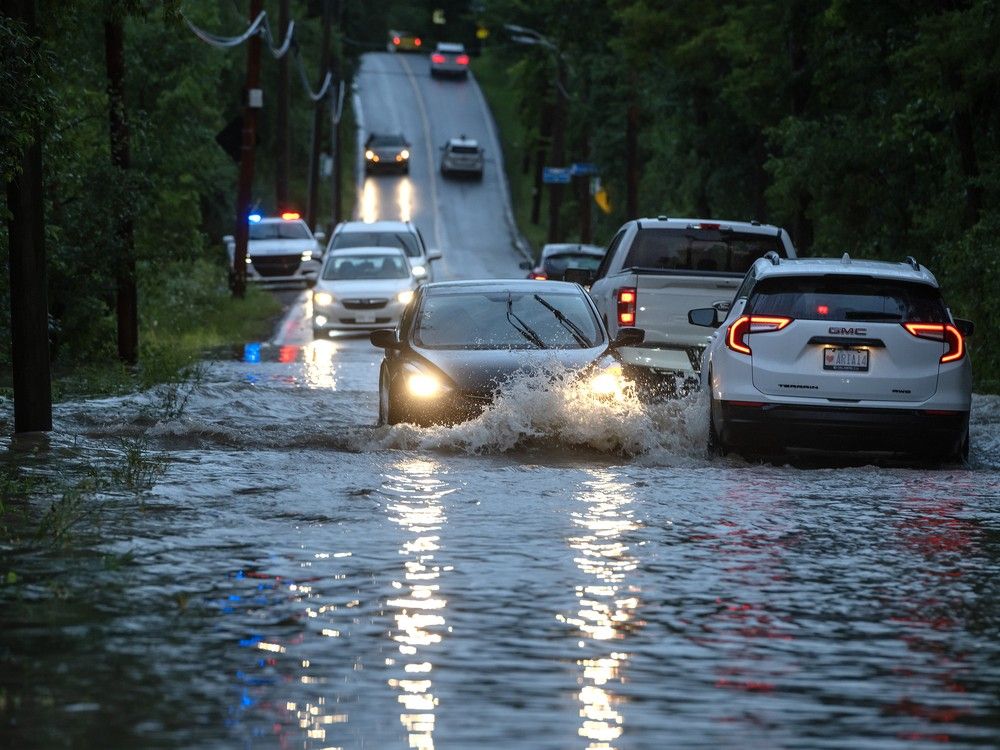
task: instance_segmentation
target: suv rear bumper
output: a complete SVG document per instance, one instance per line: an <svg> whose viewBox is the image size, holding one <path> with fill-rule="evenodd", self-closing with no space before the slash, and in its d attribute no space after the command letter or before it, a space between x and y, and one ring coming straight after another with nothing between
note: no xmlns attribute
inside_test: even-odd
<svg viewBox="0 0 1000 750"><path fill-rule="evenodd" d="M970 412L826 406L814 406L723 401L712 401L713 417L717 432L723 443L734 450L758 454L782 453L787 449L799 448L835 452L896 452L948 460L959 452L968 430Z"/></svg>

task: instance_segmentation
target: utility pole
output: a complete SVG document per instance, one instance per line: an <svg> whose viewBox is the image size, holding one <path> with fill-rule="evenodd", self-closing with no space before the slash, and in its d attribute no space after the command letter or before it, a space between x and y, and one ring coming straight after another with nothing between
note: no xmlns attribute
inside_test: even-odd
<svg viewBox="0 0 1000 750"><path fill-rule="evenodd" d="M134 228L131 216L117 217L115 274L116 280L116 312L118 357L125 363L132 365L138 362L138 325L136 263L134 249ZM125 70L123 21L120 16L109 15L104 23L109 122L110 151L112 164L119 173L122 183L126 183L130 162L130 143L124 96Z"/></svg>
<svg viewBox="0 0 1000 750"><path fill-rule="evenodd" d="M20 157L19 172L7 184L8 231L12 364L14 407L14 433L21 433L52 430L51 387L49 351L46 265L44 240L43 185L41 127L34 125L31 142ZM24 23L27 32L32 38L37 36L34 0L5 0L0 8L5 15Z"/></svg>
<svg viewBox="0 0 1000 750"><path fill-rule="evenodd" d="M535 155L534 178L532 194L532 203L530 219L532 224L536 225L540 224L540 216L542 196L544 187L543 178L543 172L547 154L546 146L550 142L552 113L552 106L547 102L543 102L541 108L541 117L539 135L536 141Z"/></svg>
<svg viewBox="0 0 1000 750"><path fill-rule="evenodd" d="M332 222L334 226L343 220L342 170L341 136L343 131L341 126L344 100L346 93L344 85L344 67L341 55L342 50L338 44L333 60L334 79L337 83L336 99L333 107L332 144L331 152L333 159L332 182ZM344 3L339 0L335 0L338 32L341 38L345 35L343 26L344 22Z"/></svg>
<svg viewBox="0 0 1000 750"><path fill-rule="evenodd" d="M555 56L557 71L555 98L552 121L552 160L555 166L563 167L565 159L564 146L566 117L565 76L565 67L561 54L555 49ZM550 184L548 242L553 244L561 240L560 218L563 190L563 184Z"/></svg>
<svg viewBox="0 0 1000 750"><path fill-rule="evenodd" d="M262 105L262 91L260 87L260 71L261 41L259 31L251 37L248 43L247 64L240 167L236 214L233 296L244 298L246 288L246 263L249 235L249 217L254 172L257 114ZM250 24L256 20L262 10L262 0L250 0Z"/></svg>
<svg viewBox="0 0 1000 750"><path fill-rule="evenodd" d="M309 192L307 208L307 223L311 229L315 229L317 217L319 184L319 157L322 143L323 107L326 106L329 94L314 102L314 115L310 156L309 175ZM321 61L319 71L319 84L321 87L329 69L330 51L330 40L332 16L331 0L322 0L322 38Z"/></svg>
<svg viewBox="0 0 1000 750"><path fill-rule="evenodd" d="M627 220L638 218L639 165L638 150L639 108L636 99L636 76L633 70L629 77L629 84L626 114L625 152L626 188L626 206L625 211Z"/></svg>
<svg viewBox="0 0 1000 750"><path fill-rule="evenodd" d="M289 115L290 97L289 74L289 54L287 53L278 60L278 67L276 129L276 182L275 189L276 205L279 211L289 208L290 137L289 132ZM279 13L279 27L283 33L287 33L290 17L290 0L280 0Z"/></svg>

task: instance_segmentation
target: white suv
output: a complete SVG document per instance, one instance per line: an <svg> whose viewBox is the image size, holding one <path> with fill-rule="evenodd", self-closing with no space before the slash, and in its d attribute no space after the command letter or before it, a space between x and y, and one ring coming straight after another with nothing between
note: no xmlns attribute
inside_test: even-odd
<svg viewBox="0 0 1000 750"><path fill-rule="evenodd" d="M338 224L331 235L327 251L364 247L396 247L404 251L412 269L413 276L420 282L433 280L432 262L441 259L441 251L434 249L428 249L419 230L411 221L401 221L382 220L374 222L349 221Z"/></svg>
<svg viewBox="0 0 1000 750"><path fill-rule="evenodd" d="M711 392L709 449L721 454L733 449L743 454L768 455L797 449L904 453L940 461L961 461L968 457L972 378L965 340L973 332L972 322L954 319L944 303L935 276L911 258L901 263L849 259L782 259L770 253L751 266L723 322L718 308L702 308L689 311L691 324L717 328L702 358L702 388Z"/></svg>

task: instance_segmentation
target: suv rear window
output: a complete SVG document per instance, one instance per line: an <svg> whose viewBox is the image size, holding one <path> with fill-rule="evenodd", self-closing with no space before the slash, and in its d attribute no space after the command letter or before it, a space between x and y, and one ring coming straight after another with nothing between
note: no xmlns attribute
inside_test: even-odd
<svg viewBox="0 0 1000 750"><path fill-rule="evenodd" d="M479 150L477 146L461 145L452 145L450 149L452 153L459 154L478 154Z"/></svg>
<svg viewBox="0 0 1000 750"><path fill-rule="evenodd" d="M892 281L870 277L827 275L814 277L791 277L764 279L752 292L746 310L754 314L787 316L796 319L844 321L887 322L947 322L947 312L938 289L924 284Z"/></svg>
<svg viewBox="0 0 1000 750"><path fill-rule="evenodd" d="M353 231L351 232L341 232L334 235L331 244L331 249L336 249L360 247L396 247L404 250L408 257L417 257L421 255L419 247L415 238L409 234L393 232L375 232Z"/></svg>
<svg viewBox="0 0 1000 750"><path fill-rule="evenodd" d="M775 251L782 257L787 257L783 244L776 236L707 229L644 228L639 230L633 242L623 267L663 270L696 271L744 275L755 261L769 251Z"/></svg>

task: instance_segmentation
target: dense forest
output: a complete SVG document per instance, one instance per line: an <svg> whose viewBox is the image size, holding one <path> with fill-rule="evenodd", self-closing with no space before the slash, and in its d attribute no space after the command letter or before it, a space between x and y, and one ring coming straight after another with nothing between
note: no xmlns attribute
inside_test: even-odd
<svg viewBox="0 0 1000 750"><path fill-rule="evenodd" d="M596 213L595 241L602 242L628 216L661 214L763 220L787 227L802 254L900 259L912 254L936 273L956 314L976 321L973 354L980 388L1000 388L1000 93L1000 5L994 0L921 1L779 0L682 2L678 0L503 0L399 3L338 0L333 45L347 81L361 53L383 48L389 25L444 34L477 46L478 27L483 51L500 60L527 134L524 152L551 149L553 116L564 123L563 160L594 162L611 197L611 215ZM183 19L215 33L234 36L247 28L249 3L118 0L37 0L37 31L0 14L0 174L6 182L16 175L19 156L36 132L42 135L51 345L56 362L67 366L115 358L114 281L121 221L132 221L138 273L143 353L156 341L155 329L212 309L205 299L227 295L221 236L233 231L236 166L214 137L240 110L246 49L216 50L193 35ZM110 157L105 32L108 17L122 20L125 50L124 102L131 139L131 169L123 176ZM274 207L274 107L277 65L265 49L262 69L264 97L254 197L265 209ZM304 203L313 105L293 73L291 96L291 199ZM292 0L298 50L313 87L319 81L320 0ZM8 280L0 281L0 363L10 363ZM510 23L537 30L546 42L525 46L504 29ZM563 228L575 227L584 201L568 195L561 208ZM277 0L263 3L279 42ZM444 8L449 26L434 29L432 12ZM7 257L7 231L0 226L0 256Z"/></svg>

